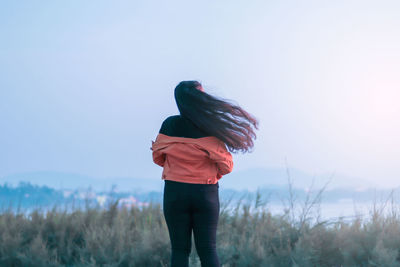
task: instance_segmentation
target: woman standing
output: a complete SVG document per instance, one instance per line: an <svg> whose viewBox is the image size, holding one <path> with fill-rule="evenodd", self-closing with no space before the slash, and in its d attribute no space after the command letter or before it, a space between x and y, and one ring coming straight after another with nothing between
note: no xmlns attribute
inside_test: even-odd
<svg viewBox="0 0 400 267"><path fill-rule="evenodd" d="M220 208L219 197L219 180L222 176L231 172L233 168L233 164L231 152L248 152L253 146L253 141L256 137L253 128L258 129L258 121L251 115L238 106L227 100L220 99L205 92L201 84L196 81L182 81L176 87L174 93L175 99L180 115L171 116L164 120L155 141L151 148L154 162L163 167L162 178L165 182L163 204L163 210L169 233L172 251L171 262L171 267L187 267L192 244L191 237L193 231L196 250L200 258L202 267L216 267L220 265L216 250L216 233Z"/></svg>

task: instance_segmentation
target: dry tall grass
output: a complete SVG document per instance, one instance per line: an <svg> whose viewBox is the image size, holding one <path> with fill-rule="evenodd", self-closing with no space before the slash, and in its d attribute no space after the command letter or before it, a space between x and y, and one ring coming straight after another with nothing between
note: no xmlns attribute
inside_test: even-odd
<svg viewBox="0 0 400 267"><path fill-rule="evenodd" d="M291 266L382 266L400 266L400 218L394 203L389 201L391 208L389 213L383 213L384 206L372 208L369 218L356 217L350 221L341 219L333 221L323 221L312 211L318 207L320 192L313 198L309 198L301 205L292 197L282 215L270 215L267 205L259 194L254 201L244 204L240 202L232 209L227 203L221 203L221 209L217 239L218 253L223 267ZM170 255L169 237L160 205L152 203L148 206L127 208L119 208L117 200L109 204L107 208L89 207L83 210L67 211L56 207L47 212L42 212L38 209L26 215L9 210L0 214L0 266L116 266L168 266ZM190 260L192 266L200 266L194 245Z"/></svg>

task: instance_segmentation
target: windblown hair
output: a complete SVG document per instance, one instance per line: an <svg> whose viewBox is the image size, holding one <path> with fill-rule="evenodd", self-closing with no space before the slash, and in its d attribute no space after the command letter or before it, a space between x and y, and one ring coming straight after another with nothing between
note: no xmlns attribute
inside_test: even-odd
<svg viewBox="0 0 400 267"><path fill-rule="evenodd" d="M176 103L181 115L194 123L199 128L212 136L216 137L225 143L230 152L235 152L240 151L244 153L249 152L253 145L253 139L257 139L253 127L258 130L258 121L250 114L237 105L233 104L231 100L224 99L216 97L204 92L202 85L197 81L181 81L176 87L174 93Z"/></svg>

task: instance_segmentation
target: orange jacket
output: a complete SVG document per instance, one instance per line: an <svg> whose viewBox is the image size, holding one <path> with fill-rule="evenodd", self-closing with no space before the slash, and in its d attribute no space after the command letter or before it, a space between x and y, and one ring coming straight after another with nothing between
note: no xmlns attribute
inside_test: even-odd
<svg viewBox="0 0 400 267"><path fill-rule="evenodd" d="M197 138L175 137L159 133L156 138L156 142L152 141L152 149L153 162L163 167L162 179L188 183L203 184L216 184L222 176L231 172L233 168L232 154L228 152L224 143L216 137L212 136Z"/></svg>

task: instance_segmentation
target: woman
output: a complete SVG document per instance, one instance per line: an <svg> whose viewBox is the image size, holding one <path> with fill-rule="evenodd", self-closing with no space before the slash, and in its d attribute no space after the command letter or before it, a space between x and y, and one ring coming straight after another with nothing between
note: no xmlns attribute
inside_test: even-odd
<svg viewBox="0 0 400 267"><path fill-rule="evenodd" d="M175 99L180 115L171 116L164 120L154 143L152 140L152 154L154 162L163 167L162 178L165 182L164 191L163 210L169 233L172 251L171 262L171 267L184 267L188 266L192 243L191 236L193 231L196 250L200 258L202 267L215 267L220 265L216 250L216 233L220 208L219 197L219 180L222 176L231 172L233 168L233 164L231 152L241 151L246 152L253 147L253 140L256 136L252 127L258 130L258 123L255 118L238 106L229 102L206 93L200 83L196 81L182 81L176 87L174 93Z"/></svg>

